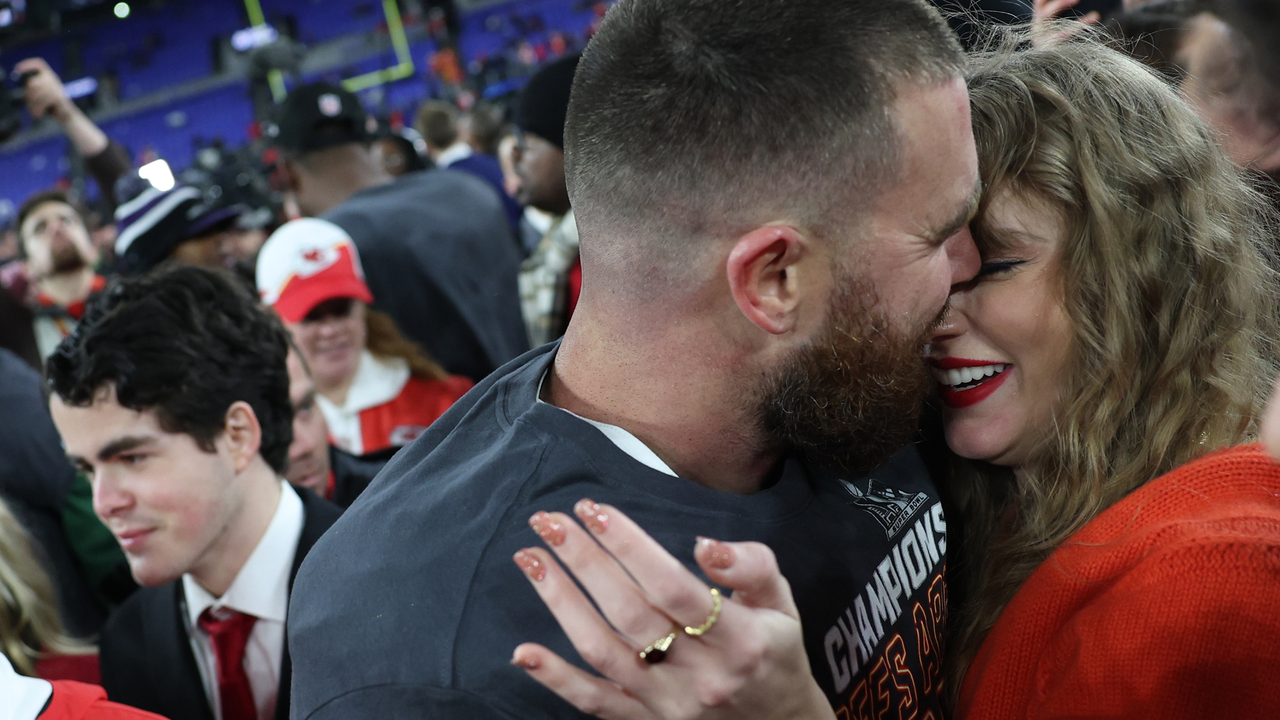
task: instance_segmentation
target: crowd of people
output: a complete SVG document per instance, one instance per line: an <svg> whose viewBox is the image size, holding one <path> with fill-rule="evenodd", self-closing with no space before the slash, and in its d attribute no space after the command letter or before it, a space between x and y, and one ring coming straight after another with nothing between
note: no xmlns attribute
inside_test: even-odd
<svg viewBox="0 0 1280 720"><path fill-rule="evenodd" d="M1268 406L1280 361L1280 24L1273 7L1234 0L1159 0L1064 20L1072 0L1035 0L1030 27L992 28L969 52L926 0L782 1L622 0L609 10L586 50L545 64L523 89L508 125L498 112L429 101L414 116L423 148L376 135L358 98L328 82L296 86L281 105L270 138L287 207L281 222L245 223L248 210L181 183L166 191L140 183L112 141L66 112L114 201L115 239L104 249L73 200L57 190L34 193L18 213L23 265L0 298L0 708L7 717L253 720L371 717L685 719L1266 717L1280 701L1280 390ZM56 77L48 73L46 101L58 113Z"/></svg>

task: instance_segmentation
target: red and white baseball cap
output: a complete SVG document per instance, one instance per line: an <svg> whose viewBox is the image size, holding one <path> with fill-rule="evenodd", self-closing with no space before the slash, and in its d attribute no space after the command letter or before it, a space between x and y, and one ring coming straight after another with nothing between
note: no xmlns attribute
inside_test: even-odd
<svg viewBox="0 0 1280 720"><path fill-rule="evenodd" d="M336 224L317 218L304 218L288 222L275 231L261 248L256 265L256 284L264 304L274 309L283 320L290 323L298 323L319 303L336 298L350 298L367 303L373 303L373 297L366 283L356 247L348 234Z"/></svg>

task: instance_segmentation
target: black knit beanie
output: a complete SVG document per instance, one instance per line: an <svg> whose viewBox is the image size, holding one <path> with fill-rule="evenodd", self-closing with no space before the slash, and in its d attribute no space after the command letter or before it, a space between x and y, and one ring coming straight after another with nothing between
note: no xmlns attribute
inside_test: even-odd
<svg viewBox="0 0 1280 720"><path fill-rule="evenodd" d="M533 133L563 149L564 143L564 128L574 73L581 55L575 54L560 59L544 67L532 77L521 94L516 122L521 130Z"/></svg>

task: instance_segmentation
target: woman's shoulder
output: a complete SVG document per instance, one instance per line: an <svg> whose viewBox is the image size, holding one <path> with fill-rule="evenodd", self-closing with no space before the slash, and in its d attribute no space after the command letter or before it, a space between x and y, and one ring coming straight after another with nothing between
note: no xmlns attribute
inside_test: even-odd
<svg viewBox="0 0 1280 720"><path fill-rule="evenodd" d="M1219 450L1181 466L1151 481L1102 513L1066 545L1118 542L1155 529L1160 530L1170 526L1206 524L1220 526L1231 523L1233 519L1257 528L1263 537L1268 537L1280 521L1280 464L1274 460L1256 443Z"/></svg>

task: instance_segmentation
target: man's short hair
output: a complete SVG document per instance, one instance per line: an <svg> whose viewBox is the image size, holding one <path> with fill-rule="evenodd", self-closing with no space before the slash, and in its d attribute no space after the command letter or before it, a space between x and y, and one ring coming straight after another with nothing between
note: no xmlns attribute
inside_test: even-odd
<svg viewBox="0 0 1280 720"><path fill-rule="evenodd" d="M172 266L141 277L116 280L90 302L83 319L46 362L48 385L68 406L91 407L100 389L113 386L118 404L137 411L154 410L159 424L166 432L189 434L205 452L214 452L214 441L224 430L228 407L239 400L250 404L262 428L261 455L271 468L282 475L287 467L288 448L292 440L292 415L286 359L288 348L285 329L242 285L225 273L190 266Z"/></svg>
<svg viewBox="0 0 1280 720"><path fill-rule="evenodd" d="M565 130L566 177L582 238L583 258L614 256L624 248L602 248L598 236L664 238L650 241L643 250L654 261L678 261L692 236L728 236L783 216L820 235L860 216L899 173L899 142L890 108L902 82L939 82L963 74L963 51L940 15L923 0L751 0L728 5L720 0L621 0L606 16L577 68Z"/></svg>
<svg viewBox="0 0 1280 720"><path fill-rule="evenodd" d="M450 103L434 100L425 102L418 109L415 121L415 127L428 143L436 148L445 148L456 142L458 135L456 127L458 112Z"/></svg>
<svg viewBox="0 0 1280 720"><path fill-rule="evenodd" d="M22 240L22 226L26 218L40 206L52 202L64 204L72 208L83 224L85 220L79 208L72 202L64 191L57 189L48 189L36 193L31 196L23 203L18 212L16 228Z"/></svg>

